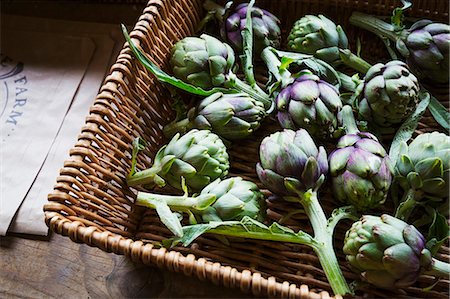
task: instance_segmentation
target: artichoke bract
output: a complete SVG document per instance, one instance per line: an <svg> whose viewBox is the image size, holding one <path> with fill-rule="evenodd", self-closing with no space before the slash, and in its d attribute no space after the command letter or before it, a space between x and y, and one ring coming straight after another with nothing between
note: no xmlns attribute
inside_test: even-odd
<svg viewBox="0 0 450 299"><path fill-rule="evenodd" d="M402 123L407 119L410 114L414 112L419 101L419 84L416 77L410 72L408 67L405 63L395 60L384 64L380 63L376 64L369 69L363 81L358 87L356 93L358 109L358 113L362 118L379 127L388 128Z"/></svg>
<svg viewBox="0 0 450 299"><path fill-rule="evenodd" d="M235 63L235 57L233 49L227 44L213 37L203 33L200 37L186 37L176 43L172 49L170 62L174 75L185 82L206 89L218 86L222 86L226 80L225 75L231 71Z"/></svg>
<svg viewBox="0 0 450 299"><path fill-rule="evenodd" d="M352 110L350 106L344 106L342 110L342 115L346 129L347 134L340 138L335 149L329 156L330 174L332 178L332 184L335 198L343 203L353 205L357 210L364 211L381 205L385 202L392 180L393 168L391 164L390 159L386 151L373 134L366 132L359 132L354 121Z"/></svg>
<svg viewBox="0 0 450 299"><path fill-rule="evenodd" d="M288 48L292 51L308 54L312 54L321 59L328 62L333 62L340 59L339 49L348 49L348 38L340 25L336 26L336 24L329 19L322 15L315 16L313 15L306 15L295 22L293 27L288 37Z"/></svg>
<svg viewBox="0 0 450 299"><path fill-rule="evenodd" d="M350 229L346 232L343 250L347 260L353 271L360 274L362 279L378 287L387 289L404 288L412 285L422 273L425 273L448 278L450 271L450 265L432 258L431 253L425 246L426 241L422 234L413 226L389 215L385 214L380 216L375 216L365 215L358 221L354 223Z"/></svg>
<svg viewBox="0 0 450 299"><path fill-rule="evenodd" d="M339 126L337 115L343 106L339 92L334 86L322 80L317 76L308 71L303 71L303 74L292 83L282 89L275 99L277 110L277 117L280 124L284 128L295 130L301 128L306 129L311 135L320 139L339 137L342 131Z"/></svg>
<svg viewBox="0 0 450 299"><path fill-rule="evenodd" d="M279 195L290 196L297 196L297 191L304 192L310 189L317 190L321 185L328 170L328 164L326 151L322 146L317 147L313 140L306 130L302 129L296 131L285 129L282 131L276 132L264 138L260 146L260 162L257 164L256 169L260 181L271 191Z"/></svg>
<svg viewBox="0 0 450 299"><path fill-rule="evenodd" d="M400 145L399 156L396 165L395 180L405 192L402 201L396 213L396 217L407 220L417 204L417 202L428 200L439 202L443 202L449 197L450 155L450 136L437 132L419 134L408 146L405 141Z"/></svg>
<svg viewBox="0 0 450 299"><path fill-rule="evenodd" d="M277 48L280 44L281 38L280 20L269 12L263 9L257 7L253 7L251 13L253 32L253 41L255 54L259 55L264 48L270 46ZM243 46L242 32L245 27L246 17L248 5L247 3L242 3L232 10L223 22L221 29L221 35L238 52L242 52Z"/></svg>
<svg viewBox="0 0 450 299"><path fill-rule="evenodd" d="M193 128L210 130L225 139L234 140L246 138L250 136L256 130L260 127L261 121L266 117L266 112L262 103L243 93L235 94L230 94L216 93L202 100L199 104L188 111L187 118L170 124L164 127L164 133L168 139L178 132L183 133Z"/></svg>
<svg viewBox="0 0 450 299"><path fill-rule="evenodd" d="M219 179L216 180L202 189L200 193L194 197L190 197L186 194L182 196L165 195L142 192L138 192L136 204L154 208L152 201L158 200L163 201L169 206L172 211L193 213L191 214L201 218L202 222L240 220L246 216L261 221L264 219L265 211L265 200L257 185L252 182L244 180L240 177L232 177L223 180Z"/></svg>
<svg viewBox="0 0 450 299"><path fill-rule="evenodd" d="M183 135L176 134L167 145L163 146L157 153L151 168L138 172L131 171L130 175L126 178L129 186L144 185L152 186L156 185L163 187L167 183L173 187L178 189L182 189L181 180L181 176L186 180L186 184L192 191L199 191L216 179L225 177L228 173L229 165L229 157L224 144L218 136L208 130L200 130L194 129Z"/></svg>
<svg viewBox="0 0 450 299"><path fill-rule="evenodd" d="M433 81L439 83L449 83L449 64L450 32L450 26L447 24L433 22L429 20L421 20L416 22L408 29L397 28L373 16L355 12L350 18L350 23L370 31L383 38L387 38L394 42L401 55L405 57L408 64L413 72L420 78L428 78Z"/></svg>

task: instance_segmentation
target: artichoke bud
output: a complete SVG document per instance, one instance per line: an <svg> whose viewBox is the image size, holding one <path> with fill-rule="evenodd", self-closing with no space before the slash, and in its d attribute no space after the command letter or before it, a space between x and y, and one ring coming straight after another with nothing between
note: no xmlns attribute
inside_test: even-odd
<svg viewBox="0 0 450 299"><path fill-rule="evenodd" d="M223 180L218 179L202 190L199 196L211 195L212 194L218 198L202 215L202 219L205 221L210 221L220 219L221 221L236 220L240 220L245 216L261 221L264 219L265 211L265 201L264 196L253 182L243 180L241 177L234 177Z"/></svg>
<svg viewBox="0 0 450 299"><path fill-rule="evenodd" d="M288 48L292 51L314 55L323 60L330 63L340 59L339 48L345 49L348 48L348 39L341 27L336 25L330 20L322 15L315 16L311 15L306 15L295 22L288 37Z"/></svg>
<svg viewBox="0 0 450 299"><path fill-rule="evenodd" d="M320 139L339 136L341 129L337 117L343 105L340 96L339 91L332 85L324 81L309 71L304 71L303 74L292 83L285 87L277 96L275 100L277 108L277 117L280 124L283 128L295 130L301 128L305 129L312 135Z"/></svg>
<svg viewBox="0 0 450 299"><path fill-rule="evenodd" d="M374 124L379 127L388 128L402 123L414 112L419 101L419 84L417 79L409 70L408 66L403 62L394 60L384 64L380 63L376 64L369 69L364 79L357 88L356 95L359 117Z"/></svg>
<svg viewBox="0 0 450 299"><path fill-rule="evenodd" d="M272 134L263 139L260 146L260 161L257 165L257 173L260 180L270 191L279 195L290 196L298 196L299 193L303 193L311 189L317 190L323 182L324 177L328 171L327 155L323 147L318 148L307 131L303 129L296 131L286 129Z"/></svg>
<svg viewBox="0 0 450 299"><path fill-rule="evenodd" d="M406 287L412 285L423 271L427 270L431 267L432 261L431 254L429 250L425 248L425 239L418 230L404 222L389 215L384 214L380 217L374 216L364 216L358 221L354 223L350 229L346 232L343 250L347 260L353 270L361 275L362 279L380 288L392 288ZM368 236L363 244L356 240L360 235Z"/></svg>
<svg viewBox="0 0 450 299"><path fill-rule="evenodd" d="M263 9L253 6L251 14L252 21L254 50L255 55L259 56L259 55L263 49L269 46L276 48L279 47L281 39L281 32L279 19L269 12ZM242 52L243 46L242 32L245 27L248 3L242 3L233 9L223 23L221 27L221 36L234 48L239 52Z"/></svg>
<svg viewBox="0 0 450 299"><path fill-rule="evenodd" d="M401 42L397 42L397 47L399 51L406 59L408 64L415 73L421 78L428 78L438 83L449 83L449 58L450 28L449 24L437 23L427 20L420 20L413 24L410 29L405 31L402 35Z"/></svg>
<svg viewBox="0 0 450 299"><path fill-rule="evenodd" d="M222 141L217 135L206 130L199 130L193 129L181 137L178 133L163 150L163 160L168 157L172 160L172 164L167 164L160 175L165 179L167 179L172 186L181 190L181 182L180 177L186 178L186 185L193 190L200 190L212 181L218 178L224 177L228 174L229 164L229 157L225 146Z"/></svg>
<svg viewBox="0 0 450 299"><path fill-rule="evenodd" d="M348 134L342 137L338 142L336 150L331 153L329 157L330 173L332 177L332 185L334 193L336 199L346 204L352 205L358 210L362 211L379 206L385 202L392 180L393 169L388 155L375 136L369 133L360 132L355 134Z"/></svg>
<svg viewBox="0 0 450 299"><path fill-rule="evenodd" d="M395 179L405 191L412 189L416 191L415 201L419 201L423 198L440 198L444 199L448 198L449 175L450 167L450 137L443 133L435 132L418 135L409 145L405 145L403 150L402 156L397 161L396 168Z"/></svg>
<svg viewBox="0 0 450 299"><path fill-rule="evenodd" d="M230 46L213 37L203 33L200 37L187 37L177 42L172 49L170 62L174 75L185 82L202 88L209 89L216 86L222 86L225 81L225 76L234 68L235 58L234 52Z"/></svg>

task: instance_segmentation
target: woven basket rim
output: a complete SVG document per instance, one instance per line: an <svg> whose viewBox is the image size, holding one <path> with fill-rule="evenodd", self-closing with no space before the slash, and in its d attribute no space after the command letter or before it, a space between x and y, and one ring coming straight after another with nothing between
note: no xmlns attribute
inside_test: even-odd
<svg viewBox="0 0 450 299"><path fill-rule="evenodd" d="M45 220L48 227L53 231L64 236L68 236L72 241L100 248L105 251L129 257L134 261L167 269L173 272L179 272L188 275L194 275L201 280L209 280L216 284L239 289L244 292L250 292L255 295L266 295L270 297L295 298L308 298L312 299L321 298L343 298L339 296L331 297L327 290L319 293L310 290L306 284L299 285L286 281L280 282L273 276L266 278L259 273L248 270L240 271L230 266L225 266L217 262L210 261L201 257L197 258L192 254L185 255L175 250L169 250L165 248L158 248L151 244L120 235L110 231L104 230L95 225L89 225L78 220L71 220L55 211L61 208L62 204L55 202L49 202L44 206ZM169 14L162 0L150 0L145 8L141 16L130 33L134 42L139 45L141 41L138 37L143 36L138 23L148 18L152 18L159 14ZM106 78L97 98L101 95L105 97L112 96L112 89L117 79L124 76L121 70L123 62L117 60L110 70L112 70ZM63 193L56 190L49 195L49 199L59 197L64 197ZM126 42L122 49L121 54L127 54L131 55L131 51ZM92 141L83 140L83 146L88 146ZM91 110L88 116L95 116L96 112ZM71 161L78 159L76 155L71 155Z"/></svg>

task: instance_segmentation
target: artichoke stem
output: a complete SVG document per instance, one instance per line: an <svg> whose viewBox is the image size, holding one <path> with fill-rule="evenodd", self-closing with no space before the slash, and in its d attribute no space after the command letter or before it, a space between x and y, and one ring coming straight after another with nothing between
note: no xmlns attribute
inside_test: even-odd
<svg viewBox="0 0 450 299"><path fill-rule="evenodd" d="M431 275L437 277L442 277L448 279L449 279L450 273L450 264L436 259L432 257L432 269L424 272L424 274L429 275Z"/></svg>
<svg viewBox="0 0 450 299"><path fill-rule="evenodd" d="M127 178L127 182L128 186L133 187L131 186L146 185L154 186L156 185L160 187L161 187L165 186L165 182L163 178L158 175L158 174L161 170L161 168L155 165L150 168L142 171L140 171L132 175Z"/></svg>
<svg viewBox="0 0 450 299"><path fill-rule="evenodd" d="M388 38L393 41L395 41L399 38L399 34L395 31L395 27L392 25L379 19L379 18L373 16L358 12L354 12L351 16L349 20L351 24L369 31L375 34L381 38Z"/></svg>
<svg viewBox="0 0 450 299"><path fill-rule="evenodd" d="M404 221L407 222L407 221L414 209L417 203L416 198L416 192L414 189L410 189L407 193L405 193L402 199L402 201L399 205L395 213L395 217Z"/></svg>
<svg viewBox="0 0 450 299"><path fill-rule="evenodd" d="M185 212L190 211L194 213L198 213L208 207L215 202L216 198L215 194L207 194L207 196L192 197L184 196L177 196L160 194L156 194L144 192L138 192L136 202L136 204L148 207L153 209L156 207L150 202L153 200L157 200L165 202L172 210L181 212Z"/></svg>
<svg viewBox="0 0 450 299"><path fill-rule="evenodd" d="M184 134L185 133L194 127L193 125L188 118L186 118L182 120L177 122L172 122L163 127L163 132L164 136L169 139L173 137L176 133Z"/></svg>
<svg viewBox="0 0 450 299"><path fill-rule="evenodd" d="M313 248L317 255L327 278L333 291L337 295L343 295L352 293L343 275L333 248L333 235L328 226L328 221L318 200L316 191L308 191L299 199L311 223L314 233L314 238L319 244L319 246L314 246Z"/></svg>
<svg viewBox="0 0 450 299"><path fill-rule="evenodd" d="M341 117L343 125L347 134L355 134L359 132L359 130L356 124L355 120L351 106L347 105L345 105L342 109L340 113L341 113Z"/></svg>
<svg viewBox="0 0 450 299"><path fill-rule="evenodd" d="M340 49L340 57L342 62L346 65L350 67L363 74L366 74L372 65L370 64L360 57L352 53L351 52L350 50L346 49Z"/></svg>
<svg viewBox="0 0 450 299"><path fill-rule="evenodd" d="M234 88L234 89L247 94L252 97L256 100L260 101L264 106L267 111L269 109L273 106L272 101L268 95L259 88L258 89L254 89L246 83L239 79L236 75L232 74L230 74L226 84L226 87L230 88Z"/></svg>

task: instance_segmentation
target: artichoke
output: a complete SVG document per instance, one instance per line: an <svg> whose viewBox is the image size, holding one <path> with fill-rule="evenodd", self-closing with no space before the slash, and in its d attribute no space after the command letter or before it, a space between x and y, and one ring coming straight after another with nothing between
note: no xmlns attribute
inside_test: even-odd
<svg viewBox="0 0 450 299"><path fill-rule="evenodd" d="M336 24L329 19L322 15L315 16L313 15L306 15L295 22L288 37L288 48L292 51L308 54L314 54L321 59L328 62L333 62L339 59L339 49L344 49L348 48L348 38L340 25L336 26Z"/></svg>
<svg viewBox="0 0 450 299"><path fill-rule="evenodd" d="M385 22L375 17L357 12L352 14L350 19L350 23L370 31L384 39L388 38L395 43L397 49L406 60L412 71L420 78L427 78L438 83L449 83L449 60L450 38L450 26L447 24L433 22L429 20L421 20L416 22L408 29L399 28Z"/></svg>
<svg viewBox="0 0 450 299"><path fill-rule="evenodd" d="M254 51L258 56L265 47L270 46L277 48L280 44L281 36L280 22L279 19L269 12L263 9L257 7L253 7L251 13L253 32L253 37ZM224 39L229 42L232 47L236 49L237 52L242 52L243 48L242 32L245 27L248 3L242 3L235 8L223 22L221 29L221 34Z"/></svg>
<svg viewBox="0 0 450 299"><path fill-rule="evenodd" d="M367 73L363 81L357 88L356 95L358 102L358 112L360 117L379 127L389 128L402 123L414 112L419 101L419 84L416 77L410 72L408 67L405 63L395 60L385 64L379 63L371 67Z"/></svg>
<svg viewBox="0 0 450 299"><path fill-rule="evenodd" d="M260 161L256 167L257 174L261 182L271 191L285 200L300 203L313 228L314 238L302 231L296 234L297 239L307 238L303 244L312 246L317 255L326 275L335 294L345 294L351 292L340 269L333 247L333 233L334 227L337 222L332 219L327 219L319 202L317 193L324 181L328 170L327 154L323 146L317 147L307 130L301 129L295 131L286 129L282 131L276 132L264 138L260 146Z"/></svg>
<svg viewBox="0 0 450 299"><path fill-rule="evenodd" d="M224 180L218 179L208 185L196 196L190 197L186 194L183 196L178 196L154 194L143 192L138 193L136 204L154 208L153 201L158 200L163 201L169 206L172 211L192 213L194 216L201 217L202 222L219 221L240 220L245 216L262 221L264 218L265 211L264 207L265 205L264 196L255 183L244 180L240 177L232 177Z"/></svg>
<svg viewBox="0 0 450 299"><path fill-rule="evenodd" d="M405 141L400 145L399 156L396 165L395 180L401 187L405 191L405 195L397 211L396 217L407 220L417 203L427 200L442 202L449 198L450 154L450 136L437 132L419 134L408 146Z"/></svg>
<svg viewBox="0 0 450 299"><path fill-rule="evenodd" d="M280 124L283 128L294 129L302 128L307 130L311 135L322 139L332 137L332 138L339 137L342 130L339 127L337 116L343 105L340 96L339 91L332 85L324 81L309 71L303 71L303 74L292 83L282 89L275 99L277 110L277 117Z"/></svg>
<svg viewBox="0 0 450 299"><path fill-rule="evenodd" d="M194 129L181 136L177 133L167 145L163 146L157 153L152 167L148 169L135 173L134 165L127 179L128 186L145 185L153 186L157 185L161 187L165 186L166 182L174 188L181 189L181 176L186 180L186 184L192 191L198 191L202 189L210 183L218 178L222 178L227 175L229 167L229 157L225 146L220 138L215 134L207 130L200 130Z"/></svg>
<svg viewBox="0 0 450 299"><path fill-rule="evenodd" d="M230 94L216 93L204 99L195 107L188 111L187 118L167 125L164 129L164 134L169 138L178 132L183 133L191 128L204 129L210 130L225 139L233 140L246 138L259 128L261 122L266 115L264 107L260 102L255 100L246 94Z"/></svg>
<svg viewBox="0 0 450 299"><path fill-rule="evenodd" d="M381 217L364 215L359 221L354 223L350 229L346 232L343 250L347 260L350 266L355 272L360 274L362 279L378 287L387 289L404 288L413 284L422 273L432 274L437 276L448 277L450 269L450 265L432 258L430 251L425 246L425 238L415 227L387 214L380 216Z"/></svg>
<svg viewBox="0 0 450 299"><path fill-rule="evenodd" d="M226 80L226 75L233 69L235 62L235 57L234 52L230 46L213 37L203 33L200 37L186 37L175 44L171 51L171 57L170 62L174 75L185 82L203 88L208 89L217 86L222 86Z"/></svg>
<svg viewBox="0 0 450 299"><path fill-rule="evenodd" d="M268 94L261 89L256 83L253 72L253 68L247 66L244 70L245 77L248 82L248 84L237 77L232 71L236 68L234 50L227 44L207 34L203 34L199 37L186 37L175 44L171 51L171 57L170 62L175 78L162 70L145 54L133 42L127 32L126 28L122 24L122 31L133 53L142 64L161 81L190 93L202 96L208 96L217 92L228 93L244 92L262 103L267 110L271 108L273 103ZM250 56L244 55L246 61L251 62Z"/></svg>
<svg viewBox="0 0 450 299"><path fill-rule="evenodd" d="M311 137L306 130L302 129L296 131L285 129L282 131L273 133L269 136L265 137L261 143L259 152L261 161L257 164L256 169L260 181L271 191L279 195L286 196L298 196L297 191L304 192L310 189L316 190L320 187L328 170L328 164L326 150L321 146L318 148Z"/></svg>
<svg viewBox="0 0 450 299"><path fill-rule="evenodd" d="M372 133L364 132L359 132L354 123L353 113L350 106L344 106L342 110L342 117L345 123L347 134L339 139L335 150L329 155L330 174L332 178L332 185L335 198L343 203L353 205L357 210L364 211L379 206L385 202L392 180L393 169L388 155L383 147Z"/></svg>
<svg viewBox="0 0 450 299"><path fill-rule="evenodd" d="M397 47L400 52L407 60L408 65L417 73L419 77L427 77L438 83L449 83L449 61L450 39L450 28L449 24L435 23L429 20L423 20L415 23L410 28L406 37L398 41Z"/></svg>

